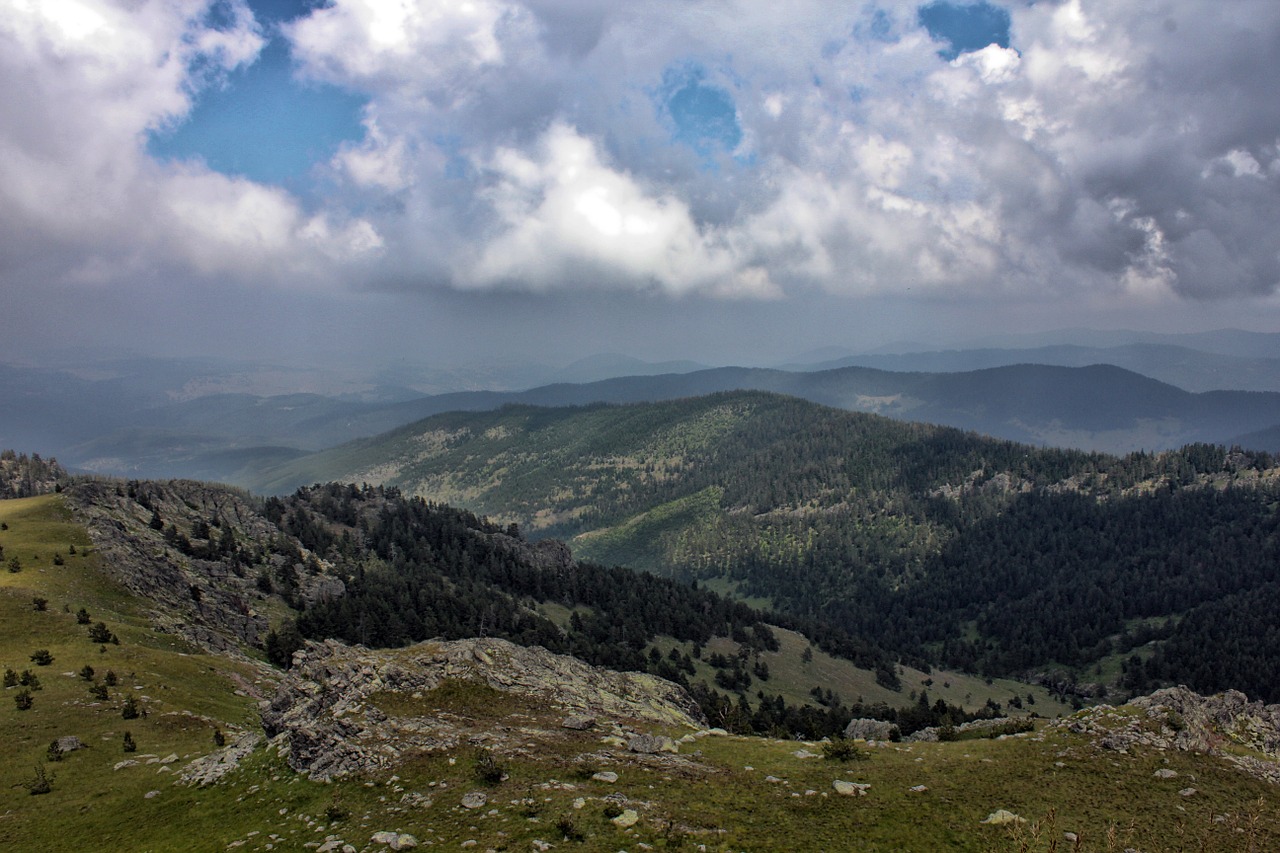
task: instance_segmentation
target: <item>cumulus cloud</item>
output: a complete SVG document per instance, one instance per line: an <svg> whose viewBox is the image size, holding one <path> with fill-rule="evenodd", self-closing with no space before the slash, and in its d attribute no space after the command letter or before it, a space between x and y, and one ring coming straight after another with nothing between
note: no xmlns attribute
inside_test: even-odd
<svg viewBox="0 0 1280 853"><path fill-rule="evenodd" d="M642 289L655 288L675 295L702 289L722 296L770 296L776 292L764 270L741 263L716 229L698 227L685 204L671 195L649 195L632 176L612 169L602 161L594 143L569 126L556 123L541 137L533 157L514 149L499 149L486 166L493 180L484 192L496 215L499 233L480 248L476 262L461 273L460 280L472 286L493 284L549 290L558 286L617 286Z"/></svg>
<svg viewBox="0 0 1280 853"><path fill-rule="evenodd" d="M156 163L145 152L148 131L184 121L195 94L256 59L265 38L242 0L0 0L0 67L12 83L0 97L0 249L4 266L57 271L75 281L116 281L148 268L302 286L327 281L405 289L617 291L755 299L817 292L852 296L913 294L1073 301L1077 296L1165 300L1270 294L1280 287L1280 102L1270 90L1280 59L1280 8L1268 0L1241 0L1206 11L1200 2L1170 0L1159 9L1128 0L1008 1L1009 40L946 58L911 6L888 2L763 4L749 0L652 0L623 4L568 0L333 0L284 26L301 85L318 80L367 97L363 137L343 145L304 192L221 175L198 163Z"/></svg>
<svg viewBox="0 0 1280 853"><path fill-rule="evenodd" d="M316 218L285 191L213 172L200 163L160 164L146 155L147 132L182 120L191 108L193 92L256 59L264 40L244 2L116 2L105 0L5 0L0 18L0 67L11 84L0 98L0 228L10 237L0 242L0 264L12 271L39 270L39 280L123 287L136 278L154 278L158 271L201 278L230 275L250 281L272 272L315 273L333 252L332 245L320 252L307 236ZM378 242L368 237L333 241L350 255L368 253ZM346 224L338 233L367 231L371 225Z"/></svg>

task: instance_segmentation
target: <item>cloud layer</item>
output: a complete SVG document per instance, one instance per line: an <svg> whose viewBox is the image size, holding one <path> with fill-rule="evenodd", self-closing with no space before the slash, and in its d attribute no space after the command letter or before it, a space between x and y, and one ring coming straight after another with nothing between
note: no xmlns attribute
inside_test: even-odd
<svg viewBox="0 0 1280 853"><path fill-rule="evenodd" d="M199 94L258 57L267 35L243 0L0 0L0 69L9 83L0 101L0 268L11 289L227 285L285 290L611 292L775 301L808 294L1042 301L1123 299L1138 303L1273 295L1280 280L1280 101L1273 92L1280 61L1280 5L1267 0L1215 4L1111 0L1007 3L1010 44L959 53L930 37L915 8L884 2L676 0L336 0L284 25L300 85L320 81L367 98L363 135L317 166L310 191L263 185L192 162L159 162L147 154L147 133L184 121Z"/></svg>

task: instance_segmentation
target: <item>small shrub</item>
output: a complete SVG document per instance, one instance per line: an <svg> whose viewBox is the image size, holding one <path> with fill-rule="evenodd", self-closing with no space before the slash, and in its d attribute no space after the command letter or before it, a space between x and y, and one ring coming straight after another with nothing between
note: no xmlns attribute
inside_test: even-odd
<svg viewBox="0 0 1280 853"><path fill-rule="evenodd" d="M63 752L57 740L53 740L49 745L47 749L47 757L49 762L58 762L63 760Z"/></svg>
<svg viewBox="0 0 1280 853"><path fill-rule="evenodd" d="M139 710L136 700L131 696L127 696L121 710L122 719L136 719L139 715Z"/></svg>
<svg viewBox="0 0 1280 853"><path fill-rule="evenodd" d="M34 611L39 612L45 612L48 608L48 599L46 598L37 596L32 598L32 606Z"/></svg>
<svg viewBox="0 0 1280 853"><path fill-rule="evenodd" d="M489 784L499 784L505 777L505 765L488 749L483 747L476 750L473 760L473 772L478 779Z"/></svg>
<svg viewBox="0 0 1280 853"><path fill-rule="evenodd" d="M118 678L113 670L108 669L104 676L104 684L109 687L115 687L118 683Z"/></svg>
<svg viewBox="0 0 1280 853"><path fill-rule="evenodd" d="M853 760L859 761L866 760L867 755L857 747L854 741L841 737L822 744L822 753L825 760L845 762Z"/></svg>
<svg viewBox="0 0 1280 853"><path fill-rule="evenodd" d="M213 741L216 747L224 747L226 744L226 738L224 733L219 729L215 728L213 735Z"/></svg>
<svg viewBox="0 0 1280 853"><path fill-rule="evenodd" d="M42 689L38 676L29 670L24 670L20 675L18 680L19 684L25 687L29 687L32 691Z"/></svg>
<svg viewBox="0 0 1280 853"><path fill-rule="evenodd" d="M95 674L94 668L90 665L86 664L79 672L79 677L86 681L92 681Z"/></svg>
<svg viewBox="0 0 1280 853"><path fill-rule="evenodd" d="M76 611L76 619L78 624L87 625L91 622L91 617L88 611L83 606Z"/></svg>
<svg viewBox="0 0 1280 853"><path fill-rule="evenodd" d="M93 697L101 701L106 701L109 697L109 692L107 686L103 684L96 684L91 685L88 691Z"/></svg>
<svg viewBox="0 0 1280 853"><path fill-rule="evenodd" d="M30 654L30 660L40 666L46 666L53 663L54 658L48 649L38 649Z"/></svg>
<svg viewBox="0 0 1280 853"><path fill-rule="evenodd" d="M9 573L20 573L22 569L21 561L16 557L14 557L9 561L8 568Z"/></svg>
<svg viewBox="0 0 1280 853"><path fill-rule="evenodd" d="M348 811L341 807L340 803L334 802L327 806L324 813L326 818L329 823L339 822L345 820L349 815Z"/></svg>
<svg viewBox="0 0 1280 853"><path fill-rule="evenodd" d="M576 762L573 773L575 777L581 780L588 780L601 769L599 762L590 756L584 756Z"/></svg>
<svg viewBox="0 0 1280 853"><path fill-rule="evenodd" d="M25 784L30 795L35 795L49 794L52 789L52 779L45 772L42 766L37 765L35 769L35 776Z"/></svg>
<svg viewBox="0 0 1280 853"><path fill-rule="evenodd" d="M578 842L585 840L585 835L578 828L572 815L566 814L562 814L557 820L555 825L557 830L566 840Z"/></svg>
<svg viewBox="0 0 1280 853"><path fill-rule="evenodd" d="M57 566L61 566L65 564L64 558L59 554L55 553L52 559L52 563Z"/></svg>
<svg viewBox="0 0 1280 853"><path fill-rule="evenodd" d="M14 697L15 705L18 710L23 711L31 709L34 701L30 690L25 689L18 692Z"/></svg>
<svg viewBox="0 0 1280 853"><path fill-rule="evenodd" d="M621 815L624 810L617 803L610 802L605 805L603 810L603 814L606 819L612 819Z"/></svg>
<svg viewBox="0 0 1280 853"><path fill-rule="evenodd" d="M126 730L123 735L122 746L124 753L132 753L136 751L137 745L130 732Z"/></svg>
<svg viewBox="0 0 1280 853"><path fill-rule="evenodd" d="M13 670L7 667L3 676L3 687L8 688L13 687L18 685L18 674Z"/></svg>
<svg viewBox="0 0 1280 853"><path fill-rule="evenodd" d="M111 643L120 644L120 639L106 626L106 622L94 622L88 632L88 637L96 643Z"/></svg>

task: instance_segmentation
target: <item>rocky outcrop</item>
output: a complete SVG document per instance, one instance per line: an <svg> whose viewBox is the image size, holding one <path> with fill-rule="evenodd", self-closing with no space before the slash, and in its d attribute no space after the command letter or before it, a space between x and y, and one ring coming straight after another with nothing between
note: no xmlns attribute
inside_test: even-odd
<svg viewBox="0 0 1280 853"><path fill-rule="evenodd" d="M59 484L67 479L67 472L52 458L42 459L38 453L31 456L16 453L11 449L0 451L0 499L22 498L51 493L59 490Z"/></svg>
<svg viewBox="0 0 1280 853"><path fill-rule="evenodd" d="M273 573L286 558L280 554L263 552L262 544L277 541L284 534L252 505L247 495L228 488L192 481L130 482L83 480L64 490L68 505L90 535L105 570L134 594L153 605L150 616L154 630L180 635L204 649L222 653L235 652L240 645L259 645L269 625L255 605L263 597L255 584L262 565L249 566L235 552L213 553L212 544L230 536L240 554L270 560ZM344 581L331 575L308 571L297 565L298 597L309 604L345 593ZM297 554L305 551L294 542Z"/></svg>
<svg viewBox="0 0 1280 853"><path fill-rule="evenodd" d="M850 739L860 739L870 741L889 741L897 728L895 724L880 720L865 718L855 718L850 721L843 733L844 737Z"/></svg>
<svg viewBox="0 0 1280 853"><path fill-rule="evenodd" d="M1250 702L1244 694L1234 690L1210 696L1202 696L1183 686L1159 690L1147 696L1135 698L1122 708L1102 705L1087 709L1054 724L1071 732L1090 736L1099 748L1123 752L1138 748L1218 754L1252 775L1280 784L1280 705L1265 705L1259 701ZM1243 746L1266 757L1236 755L1222 749L1229 744Z"/></svg>
<svg viewBox="0 0 1280 853"><path fill-rule="evenodd" d="M529 714L521 722L521 733L541 725L540 737L566 736L562 723L567 713L607 719L692 728L705 724L696 703L677 685L651 675L611 671L538 648L525 648L500 639L471 639L448 642L427 642L406 649L373 651L332 641L309 644L295 655L293 668L271 701L262 704L264 730L287 755L291 766L317 780L391 767L404 752L450 749L475 739L463 715L438 713L430 692L450 681L471 682L528 700ZM489 723L478 742L494 742L496 728ZM394 714L381 710L379 706L397 708Z"/></svg>

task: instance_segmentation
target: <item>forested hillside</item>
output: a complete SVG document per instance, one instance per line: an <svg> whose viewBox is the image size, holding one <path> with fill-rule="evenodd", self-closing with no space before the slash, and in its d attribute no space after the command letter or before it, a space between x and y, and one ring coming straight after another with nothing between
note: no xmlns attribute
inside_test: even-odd
<svg viewBox="0 0 1280 853"><path fill-rule="evenodd" d="M819 619L911 661L1023 676L1063 668L1082 680L1115 681L1135 689L1170 680L1212 690L1228 685L1280 699L1280 647L1272 651L1259 627L1275 578L1280 480L1270 457L1199 444L1174 452L1117 456L1032 448L940 427L906 424L761 393L732 393L658 404L570 409L509 408L494 413L441 415L374 441L348 446L327 456L345 480L390 483L432 499L456 502L541 535L569 537L578 556L708 582L775 606L794 620Z"/></svg>

